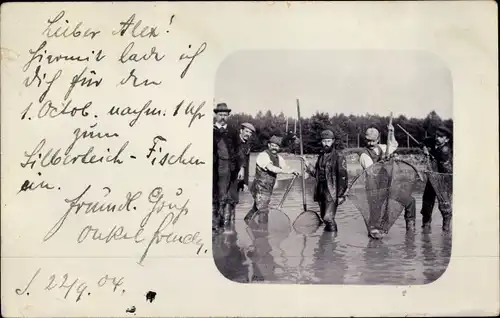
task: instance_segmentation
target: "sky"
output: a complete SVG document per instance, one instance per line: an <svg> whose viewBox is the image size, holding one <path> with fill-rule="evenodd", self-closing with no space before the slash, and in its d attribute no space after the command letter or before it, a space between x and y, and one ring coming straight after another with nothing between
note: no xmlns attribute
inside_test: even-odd
<svg viewBox="0 0 500 318"><path fill-rule="evenodd" d="M254 115L260 110L264 112L270 110L274 113L282 112L287 116L296 117L296 98L300 101L301 117L308 117L317 112L352 114L356 115L373 114L388 116L392 110L394 117L401 116L423 118L434 109L442 119L452 118L452 83L450 71L437 56L421 51L377 51L361 50L355 51L287 50L279 51L263 50L261 51L242 51L231 54L221 64L217 72L215 91L216 102L226 102L234 113L244 112Z"/></svg>

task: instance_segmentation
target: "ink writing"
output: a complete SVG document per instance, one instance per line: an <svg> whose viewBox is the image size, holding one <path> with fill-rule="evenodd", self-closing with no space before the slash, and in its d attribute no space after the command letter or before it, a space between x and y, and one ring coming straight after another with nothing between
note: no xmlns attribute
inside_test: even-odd
<svg viewBox="0 0 500 318"><path fill-rule="evenodd" d="M64 300L73 300L74 302L78 302L87 297L91 296L91 289L95 290L100 289L106 290L112 293L120 291L122 295L125 291L124 286L124 277L117 277L106 274L92 281L92 283L88 283L88 281L70 273L58 274L45 270L39 267L27 283L23 284L22 288L16 288L15 293L19 296L30 296L30 291L33 295L37 295L41 292L60 293L60 294Z"/></svg>

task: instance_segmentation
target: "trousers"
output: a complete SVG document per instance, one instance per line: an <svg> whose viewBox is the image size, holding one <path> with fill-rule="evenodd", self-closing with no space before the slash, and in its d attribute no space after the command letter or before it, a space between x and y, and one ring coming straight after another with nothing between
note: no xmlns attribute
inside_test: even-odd
<svg viewBox="0 0 500 318"><path fill-rule="evenodd" d="M326 200L322 198L323 199L319 202L320 212L321 218L323 219L325 223L333 223L335 220L335 218L338 206L338 201L336 200Z"/></svg>
<svg viewBox="0 0 500 318"><path fill-rule="evenodd" d="M231 178L229 186L227 202L229 204L233 207L239 203L239 189L240 185L243 181L237 179L237 176L231 176Z"/></svg>
<svg viewBox="0 0 500 318"><path fill-rule="evenodd" d="M214 190L213 197L213 203L212 207L213 213L213 226L219 223L222 218L223 210L229 198L230 179L231 177L230 160L219 160L217 170L217 183Z"/></svg>
<svg viewBox="0 0 500 318"><path fill-rule="evenodd" d="M421 212L423 219L423 223L430 223L432 219L432 215L437 195L430 181L427 181L424 192L423 196L423 200ZM451 202L444 200L438 198L438 207L442 215L443 219L451 217L452 211Z"/></svg>

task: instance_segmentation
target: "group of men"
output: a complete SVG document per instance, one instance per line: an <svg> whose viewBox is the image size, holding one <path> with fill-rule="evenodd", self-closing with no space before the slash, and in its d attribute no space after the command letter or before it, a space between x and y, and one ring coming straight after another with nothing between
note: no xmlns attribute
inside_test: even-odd
<svg viewBox="0 0 500 318"><path fill-rule="evenodd" d="M213 218L212 228L214 232L222 228L226 232L234 232L235 207L239 202L239 191L248 188L249 174L250 137L257 132L251 123L241 123L239 131L227 125L227 120L232 110L224 103L219 103L214 110L215 116L215 123L213 129ZM255 177L249 188L254 199L253 207L244 218L247 223L254 219L258 214L260 222L266 222L269 211L269 205L278 174L290 174L299 175L297 171L289 167L283 157L278 155L282 142L282 138L278 136L272 136L268 142L268 149L262 152L257 156Z"/></svg>
<svg viewBox="0 0 500 318"><path fill-rule="evenodd" d="M219 103L214 110L215 116L213 147L213 231L223 229L230 232L234 231L235 206L239 203L239 191L248 187L249 179L250 137L257 132L251 123L241 123L239 131L227 125L227 120L232 110L224 103ZM344 202L348 185L348 174L346 157L343 152L336 149L334 132L325 129L321 134L322 150L314 166L303 157L306 172L315 178L314 201L318 203L321 217L325 226L325 231L334 232L338 231L335 219L338 206ZM256 217L261 222L267 222L269 205L278 174L289 174L300 175L297 171L291 168L279 153L283 141L283 137L273 136L269 139L267 149L257 155L255 177L249 188L254 200L253 206L243 219L248 223ZM451 131L443 126L438 128L435 135L422 143L425 153L433 159L439 173L452 173L452 149L450 145ZM360 163L363 169L368 169L371 165L384 159L387 154L392 155L399 145L394 137L394 128L391 123L388 127L389 132L388 145L380 144L380 132L375 128L368 128L365 135L367 145L360 156ZM424 228L430 227L432 213L436 198L435 190L428 180L424 193L422 211ZM405 216L407 231L413 230L415 226L416 210L415 200L412 196L405 206ZM439 208L443 217L443 230L449 230L451 218L451 203L438 200Z"/></svg>
<svg viewBox="0 0 500 318"><path fill-rule="evenodd" d="M453 162L452 146L450 144L452 133L446 126L442 125L436 129L433 136L427 137L421 145L427 161L433 163L431 168L434 172L451 175L448 182L452 182ZM398 143L394 136L394 127L389 123L388 130L388 145L380 144L380 134L378 130L374 128L368 128L365 135L366 145L360 157L361 168L366 169L375 163L381 161L388 155L392 156L398 147ZM432 218L432 214L436 199L436 190L429 179L427 180L422 200L422 227L426 230L430 229ZM406 224L406 231L415 231L416 209L415 198L410 195L404 203L404 216ZM446 232L450 230L452 211L451 200L440 198L438 200L438 207L442 215L443 220L442 229ZM383 233L376 233L382 236Z"/></svg>

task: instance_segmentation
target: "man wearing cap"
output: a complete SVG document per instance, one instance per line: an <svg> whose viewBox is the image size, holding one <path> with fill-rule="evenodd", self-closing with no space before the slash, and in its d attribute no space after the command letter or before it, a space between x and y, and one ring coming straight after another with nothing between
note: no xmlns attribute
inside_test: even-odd
<svg viewBox="0 0 500 318"><path fill-rule="evenodd" d="M214 110L215 116L215 122L213 128L213 230L215 230L223 224L224 211L228 209L229 193L231 177L237 169L238 157L236 152L238 145L238 132L226 123L231 111L225 103L219 103Z"/></svg>
<svg viewBox="0 0 500 318"><path fill-rule="evenodd" d="M224 219L224 226L226 231L232 232L231 227L233 225L235 216L235 207L239 202L239 191L248 186L249 170L249 162L251 149L250 146L250 138L256 131L255 127L250 123L246 122L246 123L241 124L238 137L236 154L238 159L236 169L232 172L229 192L228 209L225 210Z"/></svg>
<svg viewBox="0 0 500 318"><path fill-rule="evenodd" d="M332 232L337 232L337 225L335 219L337 208L345 200L344 195L347 189L348 177L346 158L342 152L335 150L334 143L334 133L330 130L324 130L321 134L321 141L323 148L314 166L312 166L304 156L303 158L307 172L316 179L316 183L314 195L314 201L319 203L321 217L325 223L325 231Z"/></svg>
<svg viewBox="0 0 500 318"><path fill-rule="evenodd" d="M450 176L449 182L452 182L453 164L453 156L452 147L450 143L452 132L444 126L440 126L436 131L434 136L427 138L424 142L424 153L431 158L432 170L439 173L451 175ZM423 196L423 201L421 213L423 217L423 223L422 227L425 229L429 229L432 221L432 214L436 198L436 191L428 178ZM446 196L442 196L438 197L438 206L443 218L442 231L449 231L452 215L451 192Z"/></svg>
<svg viewBox="0 0 500 318"><path fill-rule="evenodd" d="M259 214L259 222L267 223L268 207L276 180L278 174L291 174L298 175L298 172L288 166L286 162L282 156L278 155L282 142L282 138L273 135L268 142L268 149L260 153L256 159L256 173L250 189L254 202L252 209L248 212L244 219L248 223L254 218L257 213Z"/></svg>
<svg viewBox="0 0 500 318"><path fill-rule="evenodd" d="M388 145L380 144L380 136L379 131L375 128L368 128L365 135L365 138L367 145L360 156L360 162L361 166L364 170L366 169L375 163L380 161L385 158L387 147L389 148L388 152L390 156L398 148L398 143L394 135L394 128L391 123L388 127ZM406 231L412 231L415 229L416 209L416 204L414 196L410 196L404 208L406 213L404 214L406 225ZM376 232L372 234L378 237L384 234ZM373 201L369 199L370 205Z"/></svg>
<svg viewBox="0 0 500 318"><path fill-rule="evenodd" d="M360 163L363 169L366 169L373 164L377 162L382 160L385 156L387 149L387 145L383 144L380 144L380 135L379 131L375 128L367 128L365 135L365 139L367 146L363 150L360 156ZM394 136L394 128L392 124L388 126L389 132L389 156L398 148L398 143Z"/></svg>

